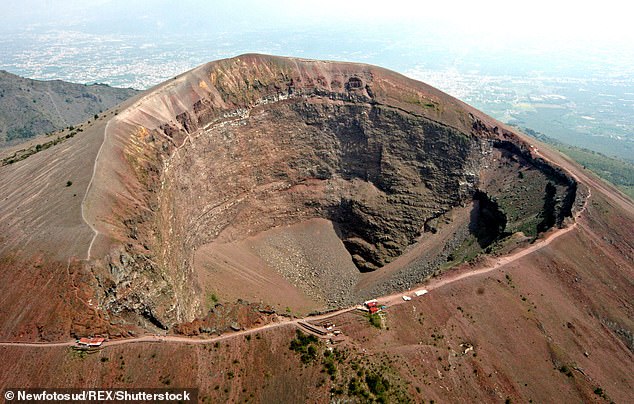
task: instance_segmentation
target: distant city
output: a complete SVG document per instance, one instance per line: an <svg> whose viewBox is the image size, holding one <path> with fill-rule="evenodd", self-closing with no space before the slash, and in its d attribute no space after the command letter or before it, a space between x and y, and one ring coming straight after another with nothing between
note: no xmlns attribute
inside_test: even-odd
<svg viewBox="0 0 634 404"><path fill-rule="evenodd" d="M611 57L609 53L583 54L584 60L570 61L570 55L535 55L532 50L506 56L471 46L462 50L446 45L443 40L411 35L380 32L360 34L357 30L347 34L309 31L291 33L276 31L252 33L217 33L197 36L171 35L164 36L100 34L77 31L35 29L31 28L0 38L0 68L29 78L46 80L57 79L81 83L103 83L115 86L145 89L208 61L253 52L322 59L343 60L376 64L395 70L436 87L478 108L504 122L537 131L562 142L596 151L634 163L634 70L630 55Z"/></svg>

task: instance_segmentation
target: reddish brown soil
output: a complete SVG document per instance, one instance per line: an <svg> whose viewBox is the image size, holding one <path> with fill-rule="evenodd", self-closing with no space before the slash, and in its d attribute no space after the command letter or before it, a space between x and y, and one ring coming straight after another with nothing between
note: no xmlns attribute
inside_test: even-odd
<svg viewBox="0 0 634 404"><path fill-rule="evenodd" d="M162 84L100 117L72 139L11 165L0 168L2 199L0 207L0 279L13 288L0 306L11 318L0 333L8 338L33 338L41 326L56 334L113 332L118 335L135 326L165 328L206 315L207 296L215 293L226 299L245 298L301 312L347 304L399 271L395 262L379 275L371 275L357 288L354 281L359 277L337 238L346 238L355 263L371 270L397 256L418 234L426 218L453 207L459 194L469 195L459 184L470 184L482 159L478 149L463 149L465 139L518 139L510 132L500 131L496 122L436 89L375 66L250 55L209 63ZM354 126L359 119L372 128L373 143L389 143L395 154L382 150L380 165L390 168L384 186L400 190L398 195L388 195L357 172L360 166L367 174L376 167L363 167L366 149L356 149L355 135L336 131L324 136L325 126ZM292 255L272 228L303 223L318 216L349 224L348 235L314 232L296 231L295 244L309 246L278 269L276 256ZM418 128L422 151L439 157L437 163L415 169L402 160L412 149L401 126L420 120L426 129ZM38 258L44 263L33 272L57 283L31 297L28 290L39 290L30 277L12 267L27 268ZM446 233L425 239L412 253L429 248L432 257L452 233L449 225ZM31 320L43 306L59 308L64 321ZM470 161L467 167L445 167L446 152L462 156L450 161ZM365 119L375 105L394 122ZM261 238L252 246L227 244L251 235ZM14 310L18 296L30 296L21 304L32 316ZM423 184L419 170L431 170L427 176L436 180ZM383 124L400 129L399 136L384 138L398 132L381 129ZM306 267L296 280L295 268ZM314 271L301 261L318 264ZM210 253L213 243L225 245ZM71 262L84 263L71 271ZM460 181L468 170L470 181ZM452 181L443 179L451 170ZM303 114L312 115L305 123Z"/></svg>

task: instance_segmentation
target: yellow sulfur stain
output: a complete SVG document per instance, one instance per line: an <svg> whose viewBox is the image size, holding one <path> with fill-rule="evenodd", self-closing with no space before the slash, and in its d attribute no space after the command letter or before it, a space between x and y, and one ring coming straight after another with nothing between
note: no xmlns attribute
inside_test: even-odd
<svg viewBox="0 0 634 404"><path fill-rule="evenodd" d="M134 133L130 138L130 140L127 144L124 149L124 154L128 157L135 156L138 160L142 155L146 148L145 140L149 133L148 129L142 126L139 126Z"/></svg>
<svg viewBox="0 0 634 404"><path fill-rule="evenodd" d="M148 129L142 126L141 126L139 127L138 127L135 134L137 138L141 139L145 139L149 133Z"/></svg>

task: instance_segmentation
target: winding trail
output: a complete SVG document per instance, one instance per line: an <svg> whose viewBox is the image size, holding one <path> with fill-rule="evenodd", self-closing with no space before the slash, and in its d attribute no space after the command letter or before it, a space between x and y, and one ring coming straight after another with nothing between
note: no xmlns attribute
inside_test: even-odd
<svg viewBox="0 0 634 404"><path fill-rule="evenodd" d="M194 344L207 344L237 337L244 336L276 328L293 325L298 325L298 323L305 321L315 321L322 320L337 316L357 309L358 306L354 306L327 313L321 315L292 319L284 317L278 317L282 320L257 327L234 332L229 332L215 337L207 338L195 338L182 336L173 336L149 335L138 337L115 340L105 342L102 346L106 347L132 343L153 343L164 342ZM0 342L0 346L14 346L46 348L59 347L75 346L75 340L63 342Z"/></svg>
<svg viewBox="0 0 634 404"><path fill-rule="evenodd" d="M88 261L91 259L91 251L94 243L96 239L99 234L99 232L87 219L85 215L85 206L87 197L91 189L96 173L97 165L105 143L107 137L108 131L110 124L115 118L110 118L106 124L104 131L103 139L94 162L93 168L92 175L87 187L83 198L81 204L81 214L82 218L87 225L91 228L94 233L90 243L87 251L87 255L85 260Z"/></svg>
<svg viewBox="0 0 634 404"><path fill-rule="evenodd" d="M425 288L430 292L452 283L457 282L470 277L477 276L497 270L549 245L555 240L563 235L568 233L577 227L579 218L585 210L591 196L590 189L583 206L578 212L574 223L565 228L555 230L546 237L538 241L531 246L509 255L497 258L492 264L485 267L458 273L450 273L425 284L420 285L413 289L376 298L380 304L391 305L405 304L409 302L402 300L402 295L412 295L414 290ZM166 335L168 336L152 335L108 341L101 346L106 347L132 343L164 343L207 344L287 326L294 326L299 327L299 322L313 322L332 318L358 309L361 306L354 306L318 315L292 319L284 317L278 317L279 321L257 327L235 332L228 332L215 337L201 338ZM0 342L0 346L15 346L37 348L69 347L75 345L75 340L63 342ZM425 297L411 297L415 299Z"/></svg>

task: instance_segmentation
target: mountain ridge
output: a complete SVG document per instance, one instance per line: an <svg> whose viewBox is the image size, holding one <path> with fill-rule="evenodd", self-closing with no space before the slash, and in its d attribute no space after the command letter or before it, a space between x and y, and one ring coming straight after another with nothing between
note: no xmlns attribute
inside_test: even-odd
<svg viewBox="0 0 634 404"><path fill-rule="evenodd" d="M139 92L137 90L112 87L105 84L95 84L87 85L55 80L42 81L25 78L8 72L0 69L0 148L19 143L39 135L55 131L75 125L92 118L95 114L99 114Z"/></svg>

